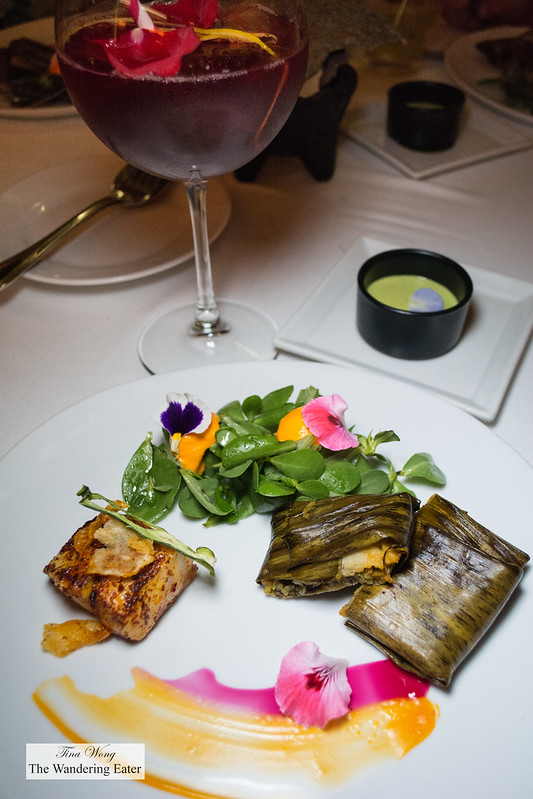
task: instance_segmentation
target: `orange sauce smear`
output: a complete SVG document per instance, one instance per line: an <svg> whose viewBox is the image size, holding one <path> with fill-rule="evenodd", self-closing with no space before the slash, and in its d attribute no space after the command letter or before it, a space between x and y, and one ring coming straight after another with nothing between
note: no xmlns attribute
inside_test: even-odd
<svg viewBox="0 0 533 799"><path fill-rule="evenodd" d="M33 698L41 710L66 737L76 743L105 739L145 742L147 755L145 782L157 788L193 799L219 799L217 795L203 792L200 786L180 784L172 775L179 775L180 764L204 772L242 773L244 764L249 778L263 783L273 776L290 780L291 776L309 778L320 788L341 784L376 762L402 757L429 736L435 726L438 708L425 697L394 699L354 710L342 719L332 722L324 729L300 727L289 718L233 709L195 698L145 671L137 668L132 670L134 686L105 698L79 691L69 676L44 681L36 690ZM150 771L150 752L159 764Z"/></svg>

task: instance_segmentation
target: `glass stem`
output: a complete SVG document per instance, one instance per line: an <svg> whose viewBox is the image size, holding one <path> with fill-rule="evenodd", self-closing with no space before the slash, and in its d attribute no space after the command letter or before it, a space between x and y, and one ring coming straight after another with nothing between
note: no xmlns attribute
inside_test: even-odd
<svg viewBox="0 0 533 799"><path fill-rule="evenodd" d="M190 328L190 334L196 336L221 334L228 331L229 327L221 321L214 293L211 267L206 208L207 181L199 179L185 182L193 232L197 285L197 307L194 321Z"/></svg>

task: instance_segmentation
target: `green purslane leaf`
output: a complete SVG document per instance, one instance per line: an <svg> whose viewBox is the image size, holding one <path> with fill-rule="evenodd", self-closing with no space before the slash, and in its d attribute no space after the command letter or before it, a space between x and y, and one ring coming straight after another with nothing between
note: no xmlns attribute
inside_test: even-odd
<svg viewBox="0 0 533 799"><path fill-rule="evenodd" d="M218 470L219 475L229 479L235 478L239 477L244 474L253 462L252 460L246 460L236 466L229 468L224 468L221 464Z"/></svg>
<svg viewBox="0 0 533 799"><path fill-rule="evenodd" d="M215 435L216 441L214 448L215 451L222 447L225 447L229 441L236 437L237 433L228 425L226 426L221 426ZM223 425L227 424L223 419L221 415L221 420Z"/></svg>
<svg viewBox="0 0 533 799"><path fill-rule="evenodd" d="M178 496L178 506L181 512L186 516L193 519L200 519L205 518L208 514L207 510L192 493L187 485L184 485Z"/></svg>
<svg viewBox="0 0 533 799"><path fill-rule="evenodd" d="M241 404L238 400L234 400L224 406L220 409L218 414L220 418L227 417L237 422L238 421L242 422L246 421L246 416L243 410L243 406Z"/></svg>
<svg viewBox="0 0 533 799"><path fill-rule="evenodd" d="M256 420L256 423L261 425L266 430L275 430L283 417L292 410L296 406L292 403L287 403L264 412L259 415Z"/></svg>
<svg viewBox="0 0 533 799"><path fill-rule="evenodd" d="M191 493L198 502L208 511L216 515L225 515L228 511L219 507L217 500L217 493L218 483L216 479L207 477L203 478L197 475L196 473L186 469L182 469L181 473L184 480Z"/></svg>
<svg viewBox="0 0 533 799"><path fill-rule="evenodd" d="M286 476L296 481L307 480L315 480L321 477L325 467L323 456L317 450L309 449L299 449L297 450L273 457L270 460L275 467Z"/></svg>
<svg viewBox="0 0 533 799"><path fill-rule="evenodd" d="M389 477L386 472L379 469L370 469L369 471L365 472L361 475L361 480L358 486L357 493L362 494L383 494L388 492L390 488L390 482Z"/></svg>
<svg viewBox="0 0 533 799"><path fill-rule="evenodd" d="M441 486L445 484L446 480L444 473L436 466L430 454L426 453L416 453L408 460L400 472L400 476L413 479L421 479Z"/></svg>
<svg viewBox="0 0 533 799"><path fill-rule="evenodd" d="M382 444L390 442L396 442L400 440L394 431L390 430L380 432L375 435L371 433L367 436L358 434L360 449L363 455L370 456L375 455L378 447Z"/></svg>
<svg viewBox="0 0 533 799"><path fill-rule="evenodd" d="M165 545L195 561L206 568L213 577L214 575L214 565L216 561L214 553L208 547L199 547L195 550L185 544L161 527L148 523L132 514L130 509L126 508L100 494L92 492L88 486L83 485L77 493L80 498L80 504L86 507L107 515L117 520L143 537ZM95 501L105 502L106 506L101 508Z"/></svg>
<svg viewBox="0 0 533 799"><path fill-rule="evenodd" d="M261 413L262 405L262 401L259 395L252 395L244 399L242 405L242 409L244 414L247 419L252 420Z"/></svg>
<svg viewBox="0 0 533 799"><path fill-rule="evenodd" d="M294 386L286 386L268 394L262 399L261 410L255 419L256 423L261 425L273 432L277 427L282 418L295 407L295 403L289 401L294 389Z"/></svg>
<svg viewBox="0 0 533 799"><path fill-rule="evenodd" d="M399 493L406 492L416 497L415 493L396 478L395 478L391 485L391 493Z"/></svg>
<svg viewBox="0 0 533 799"><path fill-rule="evenodd" d="M269 497L289 496L295 494L295 486L279 481L265 479L260 481L257 489L257 493Z"/></svg>
<svg viewBox="0 0 533 799"><path fill-rule="evenodd" d="M398 442L401 440L393 430L388 430L386 431L382 431L373 436L372 437L376 448L380 445L385 443L392 442Z"/></svg>
<svg viewBox="0 0 533 799"><path fill-rule="evenodd" d="M165 516L172 506L181 484L181 477L174 457L164 445L154 446L151 435L148 435L135 452L127 465L123 475L121 488L123 498L133 513L143 520L149 522L156 522Z"/></svg>
<svg viewBox="0 0 533 799"><path fill-rule="evenodd" d="M328 497L330 493L328 488L324 483L319 480L307 480L298 483L297 488L299 494L303 497L310 499L323 499Z"/></svg>
<svg viewBox="0 0 533 799"><path fill-rule="evenodd" d="M237 498L235 492L227 485L218 485L215 490L215 501L220 515L226 515L231 513L236 510L237 504Z"/></svg>
<svg viewBox="0 0 533 799"><path fill-rule="evenodd" d="M264 514L273 512L283 505L287 504L287 498L290 494L278 494L268 495L268 493L261 493L256 489L251 489L247 495L245 495L241 501L242 504L249 502L253 508L254 512ZM295 493L293 488L293 494Z"/></svg>
<svg viewBox="0 0 533 799"><path fill-rule="evenodd" d="M262 425L244 418L242 422L223 414L220 418L227 427L237 435L249 435L258 436L269 433L268 429Z"/></svg>
<svg viewBox="0 0 533 799"><path fill-rule="evenodd" d="M248 460L256 460L269 457L296 449L296 443L291 441L280 442L273 434L263 434L257 435L247 434L245 435L239 435L229 441L223 450L221 457L222 466L225 468L231 468L240 464Z"/></svg>
<svg viewBox="0 0 533 799"><path fill-rule="evenodd" d="M275 390L265 395L262 401L262 413L266 413L286 404L289 400L294 390L294 386L290 385Z"/></svg>
<svg viewBox="0 0 533 799"><path fill-rule="evenodd" d="M327 486L331 494L348 494L353 492L361 482L361 472L353 462L333 459L327 459L324 470L320 478L321 482Z"/></svg>
<svg viewBox="0 0 533 799"><path fill-rule="evenodd" d="M296 407L301 407L303 406L313 399L317 398L320 394L319 390L313 386L309 386L309 387L302 389L298 394L295 404Z"/></svg>
<svg viewBox="0 0 533 799"><path fill-rule="evenodd" d="M372 467L367 459L363 455L358 455L353 461L354 465L355 464L360 475L362 475L366 472L371 470Z"/></svg>
<svg viewBox="0 0 533 799"><path fill-rule="evenodd" d="M391 485L394 483L397 478L397 472L389 458L386 457L380 453L376 453L373 457L377 461L384 465L383 466L384 470L388 476L389 481Z"/></svg>

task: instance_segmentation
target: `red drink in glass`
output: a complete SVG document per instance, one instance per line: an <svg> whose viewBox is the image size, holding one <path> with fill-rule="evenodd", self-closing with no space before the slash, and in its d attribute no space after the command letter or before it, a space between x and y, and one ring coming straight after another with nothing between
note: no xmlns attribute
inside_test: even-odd
<svg viewBox="0 0 533 799"><path fill-rule="evenodd" d="M308 45L298 43L297 34L287 19L271 15L269 32L275 34L274 57L249 41L217 40L203 42L198 49L183 58L179 74L169 77L120 75L113 69L100 42L111 37L114 29L113 23L101 22L78 30L68 39L59 55L62 74L73 101L86 123L107 146L125 160L146 170L172 179L189 180L199 175L204 179L232 171L255 157L277 134L290 114L305 74Z"/></svg>
<svg viewBox="0 0 533 799"><path fill-rule="evenodd" d="M166 372L185 367L274 357L272 341L276 328L272 320L258 309L230 300L217 303L212 278L206 196L208 178L233 171L256 157L275 137L291 113L306 74L308 37L303 0L157 0L147 3L136 0L56 0L56 36L58 56L66 86L83 120L111 151L139 169L185 184L192 225L197 289L195 304L179 305L151 319L141 333L138 349L141 360L151 372Z"/></svg>

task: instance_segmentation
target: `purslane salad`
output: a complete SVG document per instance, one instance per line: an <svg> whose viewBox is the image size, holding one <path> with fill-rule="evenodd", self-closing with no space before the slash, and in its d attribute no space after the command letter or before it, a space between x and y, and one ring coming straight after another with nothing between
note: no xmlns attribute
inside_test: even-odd
<svg viewBox="0 0 533 799"><path fill-rule="evenodd" d="M302 390L293 398L294 386L284 386L262 397L255 395L231 402L214 413L200 400L188 394L167 394L166 404L159 414L162 430L161 442L157 443L149 432L133 454L122 476L122 502L113 502L83 486L78 493L82 505L101 511L95 500L107 502L106 511L140 534L178 550L204 566L213 574L215 555L206 546L193 550L156 524L176 506L188 518L203 519L205 526L237 522L256 513L268 513L299 499L320 499L349 494L387 494L410 491L404 481L423 481L442 487L446 478L428 453L416 453L399 469L377 449L382 445L400 440L392 429L365 435L356 432L345 423L346 402L338 395L323 396L312 386Z"/></svg>

